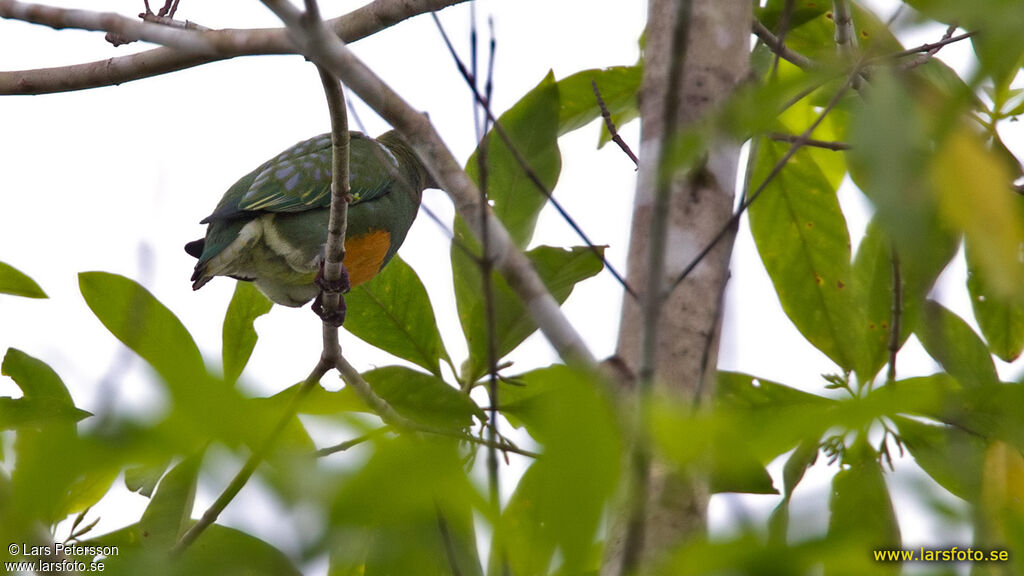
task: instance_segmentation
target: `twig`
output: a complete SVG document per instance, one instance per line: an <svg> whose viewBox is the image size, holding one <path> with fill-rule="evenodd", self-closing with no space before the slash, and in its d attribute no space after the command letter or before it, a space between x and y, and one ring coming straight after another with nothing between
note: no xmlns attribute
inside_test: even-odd
<svg viewBox="0 0 1024 576"><path fill-rule="evenodd" d="M595 80L591 81L593 91L603 119L613 142L617 144L622 151L633 161L634 165L638 167L639 162L637 157L619 134L606 104L603 99Z"/></svg>
<svg viewBox="0 0 1024 576"><path fill-rule="evenodd" d="M953 39L953 35L958 27L956 24L950 24L939 42L931 45L926 45L916 49L919 53L923 47L928 47L917 58L901 64L900 70L910 70L926 63L938 53L945 44L942 42L948 42ZM969 37L969 34L964 34L962 39Z"/></svg>
<svg viewBox="0 0 1024 576"><path fill-rule="evenodd" d="M527 258L512 241L507 230L494 218L489 218L486 225L479 218L480 193L441 140L428 119L411 107L345 46L338 38L322 27L313 31L309 38L296 38L302 41L303 53L341 78L348 88L360 96L364 101L402 134L431 173L453 200L456 209L478 239L488 234L495 266L505 277L513 291L521 298L528 313L564 361L571 365L596 366L596 360L580 335L568 321L557 302L547 289ZM300 12L283 0L263 0L293 31L301 28Z"/></svg>
<svg viewBox="0 0 1024 576"><path fill-rule="evenodd" d="M898 253L894 245L891 251L892 291L892 299L890 329L890 338L888 347L889 355L889 365L887 373L887 383L892 386L896 381L896 366L897 354L900 348L901 330L901 322L903 310L903 290L901 274L901 267Z"/></svg>
<svg viewBox="0 0 1024 576"><path fill-rule="evenodd" d="M753 32L758 38L763 43L775 54L802 69L808 69L817 67L817 64L809 58L787 47L781 39L776 37L769 29L762 24L758 19L753 20Z"/></svg>
<svg viewBox="0 0 1024 576"><path fill-rule="evenodd" d="M0 72L0 94L40 94L62 92L116 85L243 55L298 53L284 28L205 31L184 31L149 23L146 25L183 34L192 34L211 39L217 53L204 55L163 47L128 55L93 62L49 68ZM353 42L378 32L411 17L461 3L467 0L376 0L343 16L328 21L326 25L346 42ZM10 0L0 0L0 17L19 18L11 12L16 8L20 11L36 6ZM60 16L66 27L82 28L77 15L101 14L79 10L71 11L50 7L50 13L62 13L73 12L77 16L70 19ZM142 23L126 18L133 26ZM114 31L107 28L100 29L109 32ZM50 25L48 21L39 24Z"/></svg>
<svg viewBox="0 0 1024 576"><path fill-rule="evenodd" d="M471 89L476 100L483 108L491 122L494 130L512 154L517 163L534 186L545 196L560 215L585 243L588 247L602 262L605 269L609 272L631 297L637 298L637 294L628 284L625 279L607 260L596 245L569 214L532 169L495 116L490 106L489 99L476 90L475 83L471 74L459 58L438 19L433 15L435 22L458 68L466 83Z"/></svg>
<svg viewBox="0 0 1024 576"><path fill-rule="evenodd" d="M799 141L805 146L819 148L834 151L844 151L852 148L848 143L833 141L826 141L814 139L801 139L800 135L786 134L773 132L766 135L769 139L776 141L792 143Z"/></svg>
<svg viewBox="0 0 1024 576"><path fill-rule="evenodd" d="M214 523L226 507L238 494L267 455L288 424L294 417L301 402L319 381L330 369L330 364L321 360L291 398L283 414L262 445L251 454L242 469L238 472L225 489L204 513L201 518L186 531L169 551L172 556L178 556L188 548L208 527Z"/></svg>
<svg viewBox="0 0 1024 576"><path fill-rule="evenodd" d="M350 142L346 107L343 89L337 79L327 69L317 66L328 104L332 127L332 170L331 199L323 273L324 286L339 288L322 291L322 312L326 318L339 315L344 308L341 285L347 226L347 216L350 193L349 172L349 154ZM316 11L314 2L307 2L307 15L319 21L319 15Z"/></svg>
<svg viewBox="0 0 1024 576"><path fill-rule="evenodd" d="M324 457L348 450L358 445L368 441L392 429L388 426L383 426L355 438L335 445L319 449L315 453L316 457Z"/></svg>
<svg viewBox="0 0 1024 576"><path fill-rule="evenodd" d="M781 52L786 49L785 41L790 28L793 9L793 4L794 0L785 0L779 24L778 46L780 47L780 51L774 53L771 75L773 81L777 78L781 57Z"/></svg>
<svg viewBox="0 0 1024 576"><path fill-rule="evenodd" d="M850 57L854 54L856 43L850 6L848 0L833 0L833 19L835 26L835 40L839 53L846 57Z"/></svg>
<svg viewBox="0 0 1024 576"><path fill-rule="evenodd" d="M496 446L499 404L497 335L496 330L496 312L492 276L494 267L493 262L488 256L490 249L488 235L483 235L482 257L478 260L482 281L485 310L487 364L488 368L488 395L490 399L489 421L487 427L488 441L492 443L487 448L487 473L491 510L496 514L500 513L500 503L499 466ZM480 191L484 201L480 203L480 216L485 228L489 217L489 172L487 166L489 139L484 137L479 140L477 151L478 175ZM474 82L476 78L476 19L471 22L472 64L474 68ZM482 123L477 126L478 134L488 134L489 120L485 111ZM480 104L474 101L473 113L475 122ZM435 13L432 18L439 23ZM492 82L488 77L487 84ZM474 93L477 88L474 83Z"/></svg>

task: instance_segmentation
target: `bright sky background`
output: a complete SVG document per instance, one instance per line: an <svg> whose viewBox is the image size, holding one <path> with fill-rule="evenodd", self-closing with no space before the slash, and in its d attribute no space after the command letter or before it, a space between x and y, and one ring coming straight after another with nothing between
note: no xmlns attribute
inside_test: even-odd
<svg viewBox="0 0 1024 576"><path fill-rule="evenodd" d="M219 357L222 319L234 282L220 278L194 293L188 280L195 262L181 247L205 232L198 222L237 178L293 143L329 130L329 121L316 70L296 56L240 58L115 87L66 94L0 98L0 258L35 278L51 297L40 302L0 296L0 352L14 346L49 363L63 377L80 408L95 412L143 405L158 412L163 401L144 364L124 351L87 308L78 291L76 273L89 270L113 271L141 281L184 322L211 363ZM493 16L497 44L493 108L502 112L553 69L557 79L587 68L635 64L647 4L641 0L481 0L476 3L482 41L487 35L486 18ZM837 368L808 344L783 315L744 222L737 242L724 327L720 365L821 392L821 375ZM465 161L474 146L471 99L430 18L422 16L352 45L355 52L415 107L427 112L458 159ZM555 193L597 244L608 244L608 261L624 271L635 174L631 161L612 145L596 151L599 126L596 122L562 139L563 171ZM303 378L320 355L319 320L308 310L277 307L256 324L261 337L243 381L253 391L269 395ZM144 48L140 43L115 49L97 33L55 30L0 20L0 69L11 70L99 60ZM447 233L421 214L400 253L426 282L447 346L458 366L465 354L452 296ZM614 352L621 292L609 274L578 285L564 310L600 358ZM277 26L280 22L256 0L182 1L178 16L212 28ZM718 497L712 505L713 524L725 532L735 519L760 518L777 503L778 497ZM835 469L817 465L799 514L827 523L827 480ZM543 213L534 243L572 246L581 242L552 210ZM968 534L930 534L910 519L923 511L902 504L900 511L906 542L967 542ZM440 17L463 57L468 57L469 4L442 10ZM535 335L514 356L513 373L556 360L545 340ZM391 363L395 360L345 334L342 341L348 358L361 370ZM223 516L229 522L266 524L266 507L253 507L249 489ZM52 4L136 14L143 2L134 0L66 0ZM867 204L854 190L841 192L855 240L868 220ZM962 266L950 270L943 301L965 317L970 303L954 294L963 279ZM101 527L116 528L137 518L146 500L129 496L120 518L105 512ZM912 342L901 357L900 370L931 372L934 366ZM921 477L899 465L893 486L897 495L913 492ZM423 203L448 222L451 204L440 191L428 191ZM945 48L939 57L959 68L971 57L967 43ZM942 28L908 30L907 47L939 39ZM388 128L359 101L355 109L373 136ZM325 16L335 16L363 2L322 3ZM639 127L636 122L622 129L623 136L637 151ZM281 532L248 526L281 545ZM0 395L18 394L12 382L0 379ZM235 470L214 471L221 486ZM875 0L885 16L896 2ZM201 492L197 504L202 507L214 494Z"/></svg>

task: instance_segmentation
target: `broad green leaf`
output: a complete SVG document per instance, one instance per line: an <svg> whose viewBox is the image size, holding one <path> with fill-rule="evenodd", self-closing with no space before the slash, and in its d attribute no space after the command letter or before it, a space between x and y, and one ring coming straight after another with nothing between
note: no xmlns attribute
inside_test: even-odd
<svg viewBox="0 0 1024 576"><path fill-rule="evenodd" d="M945 221L963 232L974 252L973 262L984 275L989 287L996 293L1006 298L1016 297L1024 283L1024 264L1020 259L1021 248L1024 244L1024 199L1010 193L1009 188L1012 177L1005 164L995 155L973 134L962 128L952 132L939 147L929 170L938 196L940 213Z"/></svg>
<svg viewBox="0 0 1024 576"><path fill-rule="evenodd" d="M55 421L76 422L91 416L91 413L63 403L46 398L37 399L0 397L0 430L11 429L27 426L37 426L48 421Z"/></svg>
<svg viewBox="0 0 1024 576"><path fill-rule="evenodd" d="M998 545L1013 550L1024 543L1024 459L1019 448L997 441L989 443L985 452L982 473L981 498L979 509L978 533L975 540L990 545ZM1021 559L1011 553L1009 573L1019 573L1022 564Z"/></svg>
<svg viewBox="0 0 1024 576"><path fill-rule="evenodd" d="M340 567L365 565L365 575L401 574L448 575L453 573L445 548L446 541L441 528L441 518L453 533L463 533L473 510L482 510L483 500L471 483L464 468L457 442L451 439L432 436L400 435L393 438L379 438L374 441L374 452L367 463L338 485L338 491L330 510L332 525L346 536L332 552L332 569L345 574ZM479 573L479 569L465 572L471 574Z"/></svg>
<svg viewBox="0 0 1024 576"><path fill-rule="evenodd" d="M819 438L805 440L800 443L787 460L783 469L783 481L784 487L782 500L775 509L769 519L769 534L772 542L784 544L787 540L789 521L789 505L794 490L802 479L807 469L814 464L817 459L819 450Z"/></svg>
<svg viewBox="0 0 1024 576"><path fill-rule="evenodd" d="M430 300L422 283L413 269L397 256L374 279L355 288L345 296L348 312L344 328L361 339L396 356L418 365L440 377L440 360L450 361L439 332Z"/></svg>
<svg viewBox="0 0 1024 576"><path fill-rule="evenodd" d="M148 541L146 545L169 549L192 523L191 518L197 484L199 468L203 457L201 453L187 458L170 469L160 482L155 493L151 499L139 522L139 527L143 536Z"/></svg>
<svg viewBox="0 0 1024 576"><path fill-rule="evenodd" d="M237 381L249 360L258 338L257 334L253 326L255 319L269 312L273 305L251 282L237 282L225 316L222 333L222 349L224 378L227 383L232 384Z"/></svg>
<svg viewBox="0 0 1024 576"><path fill-rule="evenodd" d="M855 289L860 292L865 308L862 320L865 324L866 373L859 375L862 382L869 381L888 360L894 300L893 271L893 247L884 228L878 219L872 219L858 249L853 265L853 277ZM954 235L944 235L936 240L928 253L911 259L913 265L907 265L904 259L897 258L901 281L901 291L900 336L898 342L901 347L918 322L922 302L941 272L956 253L959 243Z"/></svg>
<svg viewBox="0 0 1024 576"><path fill-rule="evenodd" d="M0 262L0 294L8 294L32 298L47 298L46 294L33 279L4 262Z"/></svg>
<svg viewBox="0 0 1024 576"><path fill-rule="evenodd" d="M763 463L754 455L741 435L736 430L726 429L716 429L717 435L712 440L714 446L711 450L711 472L709 482L712 493L734 492L756 494L779 494Z"/></svg>
<svg viewBox="0 0 1024 576"><path fill-rule="evenodd" d="M596 84L607 109L612 116L620 120L631 115L636 118L638 104L637 97L642 77L642 69L640 65L584 70L558 81L558 88L560 99L559 128L558 134L561 135L585 126L602 115L594 93L592 82ZM617 122L616 127L622 126Z"/></svg>
<svg viewBox="0 0 1024 576"><path fill-rule="evenodd" d="M536 440L541 443L543 456L532 464L529 481L518 486L513 500L519 502L512 511L506 510L497 527L491 557L506 559L511 567L523 566L528 567L543 566L543 557L555 546L560 554L565 574L580 574L593 569L591 553L605 505L612 495L617 485L622 446L615 417L608 399L602 393L597 377L562 366L553 366L522 375L519 379L527 388L534 387L546 391L536 401L520 407L518 414Z"/></svg>
<svg viewBox="0 0 1024 576"><path fill-rule="evenodd" d="M1007 298L993 289L987 280L985 271L976 264L978 257L969 243L966 250L968 269L967 287L971 298L972 308L979 327L988 344L989 349L997 356L1008 363L1014 361L1024 349L1024 303L1019 292Z"/></svg>
<svg viewBox="0 0 1024 576"><path fill-rule="evenodd" d="M858 540L865 549L877 548L897 548L900 544L900 532L890 497L876 453L863 439L858 439L847 451L843 459L843 468L833 478L830 505L829 538ZM845 574L841 567L829 562L825 573ZM898 573L899 567L894 565L892 573Z"/></svg>
<svg viewBox="0 0 1024 576"><path fill-rule="evenodd" d="M149 363L174 390L194 389L209 379L199 351L192 337L174 314L153 297L151 293L139 284L125 277L105 272L84 272L79 275L79 283L82 294L91 310L110 332Z"/></svg>
<svg viewBox="0 0 1024 576"><path fill-rule="evenodd" d="M166 384L175 404L170 420L178 427L176 433L197 443L208 442L210 434L231 444L244 441L254 445L263 441L267 432L279 416L255 412L249 409L255 405L244 400L238 392L209 376L194 340L176 316L139 284L122 276L103 272L86 272L79 275L80 290L91 310L111 333L150 364Z"/></svg>
<svg viewBox="0 0 1024 576"><path fill-rule="evenodd" d="M492 201L494 212L503 223L518 246L525 247L530 241L541 209L547 201L547 196L529 179L527 170L520 165L512 151L493 128L485 137L483 142L467 161L466 173L481 187L480 152L486 149L486 193ZM557 143L560 109L559 88L550 72L541 83L498 118L498 122L529 169L550 193L557 182L561 167L561 158Z"/></svg>
<svg viewBox="0 0 1024 576"><path fill-rule="evenodd" d="M838 405L836 401L803 391L775 382L741 373L721 371L718 375L716 394L717 410L712 418L712 425L698 434L705 435L715 427L734 428L739 431L748 446L761 462L769 462L804 441L817 441L835 419L834 411ZM695 421L689 426L704 427L702 423Z"/></svg>
<svg viewBox="0 0 1024 576"><path fill-rule="evenodd" d="M151 546L140 524L134 524L111 533L83 542L84 545L101 546L117 546L119 554L104 559L104 574L112 574L116 576L136 576L143 574L150 576L302 576L300 572L286 554L268 543L242 531L217 524L210 525L203 533L179 558L169 557L167 548Z"/></svg>
<svg viewBox="0 0 1024 576"><path fill-rule="evenodd" d="M751 228L758 250L784 310L800 331L812 344L845 369L852 370L863 364L863 337L861 327L853 321L859 312L855 295L851 293L850 241L845 220L833 188L807 151L803 150L794 155L783 170L772 180L748 210ZM753 182L765 182L773 167L783 156L788 147L777 142L761 141L754 161Z"/></svg>
<svg viewBox="0 0 1024 576"><path fill-rule="evenodd" d="M168 459L155 463L135 466L128 468L124 471L124 479L125 485L130 491L137 492L142 495L147 497L151 497L159 481L163 476L171 463Z"/></svg>
<svg viewBox="0 0 1024 576"><path fill-rule="evenodd" d="M485 421L484 412L466 395L437 377L400 366L389 366L362 373L364 378L378 396L387 402L400 414L422 424L458 430L471 426L473 415ZM336 393L333 402L340 406L350 406L352 410L370 411L351 388L347 387Z"/></svg>
<svg viewBox="0 0 1024 576"><path fill-rule="evenodd" d="M557 544L551 529L542 516L545 510L552 505L544 496L544 469L533 464L523 475L502 513L499 526L491 544L488 574L503 574L503 565L507 565L511 574L540 575L547 574L557 548Z"/></svg>
<svg viewBox="0 0 1024 576"><path fill-rule="evenodd" d="M929 424L903 417L897 417L893 419L899 431L900 440L923 470L940 485L955 495L969 502L975 503L979 500L986 443L984 439L956 427Z"/></svg>
<svg viewBox="0 0 1024 576"><path fill-rule="evenodd" d="M11 377L22 391L24 395L19 399L0 397L0 430L14 428L27 425L36 426L50 420L72 423L88 417L90 413L75 407L69 392L60 378L47 364L15 348L8 349L0 366L0 374Z"/></svg>
<svg viewBox="0 0 1024 576"><path fill-rule="evenodd" d="M918 279L929 286L950 257L946 248L955 242L955 229L940 219L935 193L928 178L921 177L927 173L927 160L934 150L926 132L928 115L902 82L883 72L873 79L870 95L851 117L849 140L852 148L846 153L852 179L876 207L875 221L884 230L900 256L901 269L907 277L909 289L912 279Z"/></svg>
<svg viewBox="0 0 1024 576"><path fill-rule="evenodd" d="M455 292L460 321L468 344L470 356L463 370L462 379L467 382L474 382L487 371L487 337L486 301L482 275L476 262L460 250L453 248L452 259ZM554 247L539 246L526 253L550 293L560 304L566 300L577 283L598 273L604 267L601 259L588 247L575 247L568 250ZM538 328L526 310L519 297L499 274L493 273L492 278L493 302L495 317L493 329L496 340L497 360L509 353ZM465 225L458 219L455 226L457 238L465 231ZM597 247L598 253L603 254L604 247Z"/></svg>
<svg viewBox="0 0 1024 576"><path fill-rule="evenodd" d="M986 345L963 320L938 303L928 300L924 306L915 332L926 350L946 371L966 387L976 385L999 385L999 379L993 362Z"/></svg>

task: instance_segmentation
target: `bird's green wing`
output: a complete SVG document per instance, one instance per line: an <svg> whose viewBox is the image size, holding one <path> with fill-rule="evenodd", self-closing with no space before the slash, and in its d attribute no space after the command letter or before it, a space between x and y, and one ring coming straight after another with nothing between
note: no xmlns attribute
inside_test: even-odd
<svg viewBox="0 0 1024 576"><path fill-rule="evenodd" d="M295 145L265 163L235 183L227 192L213 213L202 222L238 217L248 212L297 212L329 206L332 153L330 134L323 134ZM394 181L397 162L391 152L379 142L353 131L350 142L350 187L354 203L372 200L388 192Z"/></svg>

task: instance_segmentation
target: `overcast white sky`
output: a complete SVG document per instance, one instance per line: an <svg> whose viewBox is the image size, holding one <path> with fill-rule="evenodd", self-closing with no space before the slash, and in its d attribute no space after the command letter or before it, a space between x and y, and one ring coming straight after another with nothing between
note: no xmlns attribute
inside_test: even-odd
<svg viewBox="0 0 1024 576"><path fill-rule="evenodd" d="M210 363L219 358L221 323L234 281L222 278L193 293L189 280L194 262L181 245L204 234L198 222L237 178L291 144L330 129L316 70L296 56L235 59L121 86L67 94L0 99L0 259L35 277L52 299L39 301L0 297L0 352L14 346L50 363L66 381L78 405L87 410L143 404L159 410L160 396L140 361L100 397L98 384L120 359L120 346L93 316L78 293L76 273L88 270L114 271L141 281L185 323ZM485 18L493 16L497 41L494 108L502 112L553 69L557 79L587 68L635 64L647 4L641 0L481 0L476 4L483 37L487 35ZM721 365L820 391L820 375L836 368L806 343L785 318L744 227L737 242L721 356ZM427 112L458 158L466 160L474 145L471 100L430 18L420 17L353 45L354 50L415 107ZM597 243L608 245L608 260L623 271L635 174L631 162L613 146L596 151L597 123L561 139L564 171L555 193ZM244 380L251 389L270 394L302 379L319 356L319 320L308 311L277 307L257 324L261 339ZM97 33L55 30L0 20L0 69L10 70L93 61L144 48L139 44L114 49ZM424 279L450 352L458 365L465 353L451 295L447 234L421 215L400 253ZM580 285L564 309L600 358L613 353L621 292L607 273ZM280 25L256 0L182 1L178 16L214 28ZM580 243L554 212L544 211L534 242L560 246ZM468 55L469 4L443 10L439 15L462 54ZM394 360L346 335L342 339L348 358L362 370ZM513 357L522 370L556 360L547 344L535 335ZM68 0L52 3L135 15L143 6L137 0ZM854 238L866 223L867 207L855 191L842 192ZM749 505L762 512L778 499L717 500L714 511L718 518ZM430 191L424 204L449 221L451 206L442 192ZM962 270L953 270L947 303L964 316L970 311L965 299L954 295ZM930 371L933 365L909 346L900 369ZM957 67L970 58L969 46L946 47L939 56ZM359 101L354 106L372 135L387 127ZM907 46L937 39L943 30L936 28L911 32ZM325 16L335 16L363 2L322 3ZM637 150L639 126L625 126L623 136ZM0 395L17 394L12 382L0 379ZM243 506L232 506L226 518L244 519ZM887 16L895 2L879 0L868 4L883 6Z"/></svg>

